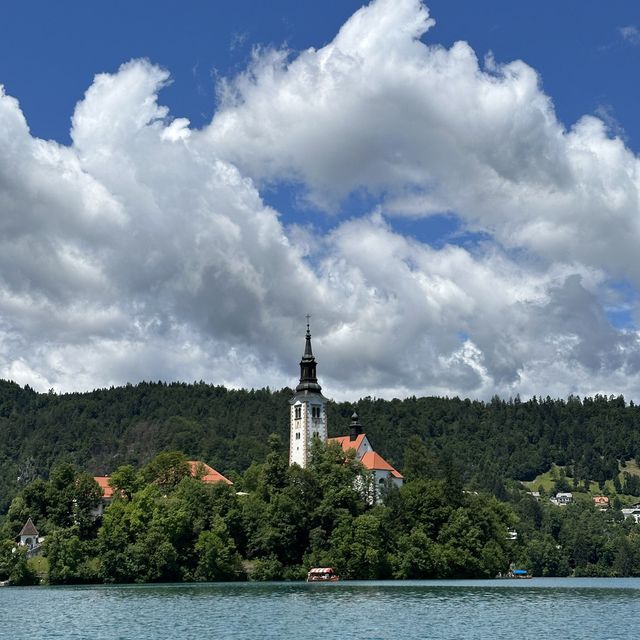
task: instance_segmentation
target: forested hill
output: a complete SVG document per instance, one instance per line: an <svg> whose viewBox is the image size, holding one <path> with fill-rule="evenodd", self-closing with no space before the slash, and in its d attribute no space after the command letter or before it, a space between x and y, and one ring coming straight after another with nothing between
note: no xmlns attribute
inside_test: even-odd
<svg viewBox="0 0 640 640"><path fill-rule="evenodd" d="M269 434L279 434L284 452L288 443L288 403L292 390L231 390L203 383L189 384L144 383L84 393L44 394L0 380L0 513L4 512L18 488L37 477L45 477L57 462L68 461L95 474L106 474L125 462L140 466L161 450L182 450L190 457L204 460L225 474L244 471L253 461L263 462L267 454ZM640 409L622 398L597 396L593 398L560 400L503 401L496 398L489 402L427 397L390 401L366 398L355 403L366 431L377 450L409 477L441 472L444 467L455 467L467 484L492 490L505 479L530 480L553 464L571 465L573 479L602 481L617 476L619 462L640 456ZM346 434L354 403L329 403L329 435Z"/></svg>

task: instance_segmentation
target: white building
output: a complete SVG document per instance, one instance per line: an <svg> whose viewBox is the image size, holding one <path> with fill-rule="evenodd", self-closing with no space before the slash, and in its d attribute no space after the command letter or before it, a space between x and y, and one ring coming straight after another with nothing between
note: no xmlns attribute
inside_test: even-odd
<svg viewBox="0 0 640 640"><path fill-rule="evenodd" d="M109 483L110 476L94 476L93 479L99 486L102 492L101 499L97 506L91 510L91 516L96 519L102 516L106 508L110 505L113 500L114 494L113 488L112 488Z"/></svg>
<svg viewBox="0 0 640 640"><path fill-rule="evenodd" d="M558 492L556 495L550 498L551 502L559 506L565 506L573 502L573 494L570 492Z"/></svg>
<svg viewBox="0 0 640 640"><path fill-rule="evenodd" d="M401 487L404 481L403 476L381 456L375 452L366 434L362 433L362 429L358 415L355 411L352 416L349 435L331 438L327 441L339 444L345 452L351 449L355 449L355 456L369 473L368 484L365 490L369 504L380 502L388 488L392 486ZM364 488L364 479L358 485Z"/></svg>
<svg viewBox="0 0 640 640"><path fill-rule="evenodd" d="M45 539L40 537L38 532L30 516L19 534L19 545L24 546L31 550L38 546Z"/></svg>
<svg viewBox="0 0 640 640"><path fill-rule="evenodd" d="M379 501L389 486L402 486L404 480L402 475L378 454L374 450L366 435L362 431L357 412L353 414L348 435L328 439L326 403L327 399L321 394L321 387L317 380L316 368L317 364L312 351L310 327L307 321L306 337L304 354L300 363L300 381L296 388L296 393L290 401L290 464L297 464L304 468L308 465L310 446L315 436L322 441L340 444L344 451L355 449L357 459L369 473L362 476L361 484L366 481L367 485L365 492L370 503Z"/></svg>
<svg viewBox="0 0 640 640"><path fill-rule="evenodd" d="M640 502L628 508L624 508L621 510L625 519L630 518L634 520L636 524L640 524Z"/></svg>
<svg viewBox="0 0 640 640"><path fill-rule="evenodd" d="M290 401L290 464L297 464L304 469L307 465L310 447L314 437L318 437L325 443L327 439L327 418L326 407L327 399L321 394L321 387L318 383L316 373L317 364L312 352L310 328L307 322L306 338L304 354L300 363L300 381L296 388L296 392Z"/></svg>

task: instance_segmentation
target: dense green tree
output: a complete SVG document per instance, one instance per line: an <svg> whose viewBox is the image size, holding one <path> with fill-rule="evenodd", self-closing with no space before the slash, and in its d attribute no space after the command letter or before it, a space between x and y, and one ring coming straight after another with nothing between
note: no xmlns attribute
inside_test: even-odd
<svg viewBox="0 0 640 640"><path fill-rule="evenodd" d="M49 581L54 584L73 584L97 581L97 565L93 557L93 547L90 542L81 540L76 526L68 529L57 529L48 534L45 544L45 554L49 562Z"/></svg>
<svg viewBox="0 0 640 640"><path fill-rule="evenodd" d="M35 521L41 523L45 520L46 509L42 512L31 508L28 499L25 495L21 494L15 497L9 507L7 517L1 529L4 538L15 539L29 517L35 518ZM36 483L44 485L44 481L38 480L33 483Z"/></svg>
<svg viewBox="0 0 640 640"><path fill-rule="evenodd" d="M393 577L401 579L423 579L444 577L449 573L443 547L436 542L432 538L422 526L415 526L409 533L399 535L397 551L392 559L393 567Z"/></svg>
<svg viewBox="0 0 640 640"><path fill-rule="evenodd" d="M407 480L411 480L420 478L425 479L431 479L440 477L442 472L438 464L436 455L418 435L413 435L409 439L404 452L404 474Z"/></svg>
<svg viewBox="0 0 640 640"><path fill-rule="evenodd" d="M47 484L44 480L37 478L23 488L20 497L22 502L16 505L12 504L9 510L9 515L15 525L19 530L29 517L41 527L44 527L43 533L46 532L46 523L48 515Z"/></svg>
<svg viewBox="0 0 640 640"><path fill-rule="evenodd" d="M330 538L330 555L332 563L340 574L346 578L375 579L390 577L390 559L387 546L388 540L383 527L383 520L376 510L354 517L345 515L341 517Z"/></svg>
<svg viewBox="0 0 640 640"><path fill-rule="evenodd" d="M61 528L66 527L70 527L74 525L74 515L75 507L74 503L75 493L75 484L77 472L76 468L72 464L66 463L55 466L50 475L50 479L45 488L45 494L47 506L47 516L53 526Z"/></svg>
<svg viewBox="0 0 640 640"><path fill-rule="evenodd" d="M518 559L518 565L527 567L533 576L567 576L570 572L570 568L567 560L564 556L556 541L549 535L536 536L525 544L520 552Z"/></svg>
<svg viewBox="0 0 640 640"><path fill-rule="evenodd" d="M461 507L453 512L438 535L437 542L442 545L448 573L451 577L475 577L481 575L486 578L482 565L483 538L480 528L475 525L470 513Z"/></svg>
<svg viewBox="0 0 640 640"><path fill-rule="evenodd" d="M122 557L127 575L130 580L137 582L162 582L178 580L182 578L182 572L178 562L178 553L175 547L171 542L167 533L154 523L137 537L134 542L128 545Z"/></svg>
<svg viewBox="0 0 640 640"><path fill-rule="evenodd" d="M123 499L130 500L142 482L142 479L132 464L126 464L118 467L109 477L109 485L113 490L115 496Z"/></svg>
<svg viewBox="0 0 640 640"><path fill-rule="evenodd" d="M29 564L28 557L28 552L26 547L16 547L9 541L4 541L0 546L0 581L8 581L15 586L37 585L40 581L39 577Z"/></svg>
<svg viewBox="0 0 640 640"><path fill-rule="evenodd" d="M411 530L414 526L419 526L432 538L436 536L442 527L448 520L453 510L448 492L448 487L444 481L417 480L404 485L400 491L399 501L395 502L391 507L393 511L393 519L403 525L407 530Z"/></svg>
<svg viewBox="0 0 640 640"><path fill-rule="evenodd" d="M199 534L195 547L198 559L195 575L196 579L208 581L223 580L237 580L243 576L242 560L236 549L235 544L229 535L225 522L220 516L216 516L209 530L203 531Z"/></svg>
<svg viewBox="0 0 640 640"><path fill-rule="evenodd" d="M282 580L284 576L284 568L281 562L273 555L269 556L258 558L253 562L253 566L250 575L250 579L257 581L269 581Z"/></svg>
<svg viewBox="0 0 640 640"><path fill-rule="evenodd" d="M156 484L152 484L135 494L130 502L126 502L119 500L114 501L105 512L98 535L97 544L98 553L101 560L100 575L105 581L114 582L128 582L140 579L140 574L135 572L141 569L130 560L129 555L136 555L130 547L147 535L153 516L156 503L161 496L160 491Z"/></svg>
<svg viewBox="0 0 640 640"><path fill-rule="evenodd" d="M143 480L147 483L154 483L163 491L169 491L176 487L182 479L190 475L190 469L188 464L186 455L178 451L168 451L157 454L141 471Z"/></svg>
<svg viewBox="0 0 640 640"><path fill-rule="evenodd" d="M8 579L12 571L13 563L12 553L15 547L14 543L9 539L4 539L0 544L0 581L4 581Z"/></svg>

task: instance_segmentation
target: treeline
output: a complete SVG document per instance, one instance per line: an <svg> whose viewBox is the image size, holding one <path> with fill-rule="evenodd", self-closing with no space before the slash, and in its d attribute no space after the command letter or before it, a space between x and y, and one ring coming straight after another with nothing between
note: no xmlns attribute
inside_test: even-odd
<svg viewBox="0 0 640 640"><path fill-rule="evenodd" d="M46 579L52 584L235 580L303 579L311 566L332 566L345 579L487 578L506 573L511 568L525 568L535 576L640 576L640 526L623 519L619 510L598 511L589 499L563 508L536 499L515 483L508 488L508 503L486 493L465 490L454 466L446 464L438 477L417 477L400 488L384 487L382 503L373 505L368 501L367 474L356 460L337 446L316 443L309 468L289 467L275 436L270 439L271 450L264 463L251 465L232 488L224 483L206 484L191 476L184 453L161 452L139 471L129 465L120 466L110 478L116 497L101 517L94 517L102 492L89 475L65 463L55 468L48 481L36 480L25 487L13 500L0 531L0 580L10 579L15 584L37 584L46 557ZM27 561L25 549L14 550L16 537L27 518L32 517L45 541L40 555Z"/></svg>
<svg viewBox="0 0 640 640"><path fill-rule="evenodd" d="M601 511L594 506L591 500L579 501L562 507L554 505L545 499L538 501L523 491L512 494L510 504L517 516L518 541L516 558L519 565L526 568L535 576L617 577L640 576L640 526L631 519L625 520L619 510L614 508Z"/></svg>
<svg viewBox="0 0 640 640"><path fill-rule="evenodd" d="M288 403L292 390L231 390L203 383L189 384L144 383L86 393L44 394L0 380L0 514L5 512L14 494L35 478L48 478L51 468L65 461L95 474L108 474L122 464L143 465L162 450L182 450L191 458L202 459L233 479L267 454L269 433L279 434L283 454L288 442ZM499 494L507 479L530 480L554 465L570 465L575 482L616 480L620 462L640 457L640 408L620 398L598 396L591 398L512 400L470 401L457 398L409 398L402 400L361 399L355 404L366 431L377 450L408 477L421 472L425 465L441 465L455 459L467 486ZM329 435L346 434L353 403L329 403ZM626 489L637 496L640 486L631 475Z"/></svg>
<svg viewBox="0 0 640 640"><path fill-rule="evenodd" d="M122 464L143 465L159 452L167 450L182 450L192 457L204 460L222 472L243 471L254 461L264 459L268 452L268 434L277 433L283 438L288 434L287 410L290 391L271 392L267 389L254 391L236 391L203 383L189 384L144 383L94 391L89 393L45 394L0 380L0 513L4 513L16 491L36 478L48 478L52 468L65 461L96 475L106 475Z"/></svg>
<svg viewBox="0 0 640 640"><path fill-rule="evenodd" d="M43 552L48 561L50 583L251 580L303 579L311 566L333 566L343 578L490 577L508 568L511 554L507 531L516 522L512 510L491 496L468 494L439 480L416 480L399 489L387 486L385 504L372 505L367 501L366 474L351 453L345 454L339 446L316 443L308 470L290 465L278 451L277 438L271 438L273 447L264 464L252 464L234 488L220 482L210 486L191 476L183 453L161 453L139 472L130 466L120 467L111 478L116 497L99 520L90 515L99 501L91 478L67 464L55 468L48 482L34 481L13 500L1 533L7 542L0 553L0 579L13 575L15 583L34 579L28 568L16 569L11 563L22 563L21 555L8 553L9 543L29 516L45 537Z"/></svg>

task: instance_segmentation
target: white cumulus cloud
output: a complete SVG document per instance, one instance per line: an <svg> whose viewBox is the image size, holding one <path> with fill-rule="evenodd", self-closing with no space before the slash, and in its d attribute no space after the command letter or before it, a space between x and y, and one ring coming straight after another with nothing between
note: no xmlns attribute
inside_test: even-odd
<svg viewBox="0 0 640 640"><path fill-rule="evenodd" d="M637 304L617 286L624 278L636 287L640 274L634 252L638 242L638 158L595 117L586 116L568 128L560 123L535 71L523 62L480 62L468 44L459 41L449 49L428 42L432 18L419 0L377 0L354 14L326 47L300 52L257 50L247 71L220 84L221 108L201 131L162 105L162 89L170 80L169 72L145 60L128 61L115 73L99 73L74 111L70 146L33 138L16 99L0 92L0 375L42 389L84 389L145 379L203 380L236 386L294 385L303 342L303 315L310 311L321 380L328 395L342 399L361 395L452 394L487 397L499 394L637 393L640 351L636 329L613 327L608 314L620 306L632 317ZM337 218L327 233L305 225L287 225L263 199L263 187L294 179L316 205L333 210L352 193L363 190L378 198L379 205L363 217ZM457 216L463 228L483 232L483 240L464 246L451 242L437 248L397 231L394 215L428 216L441 210Z"/></svg>

